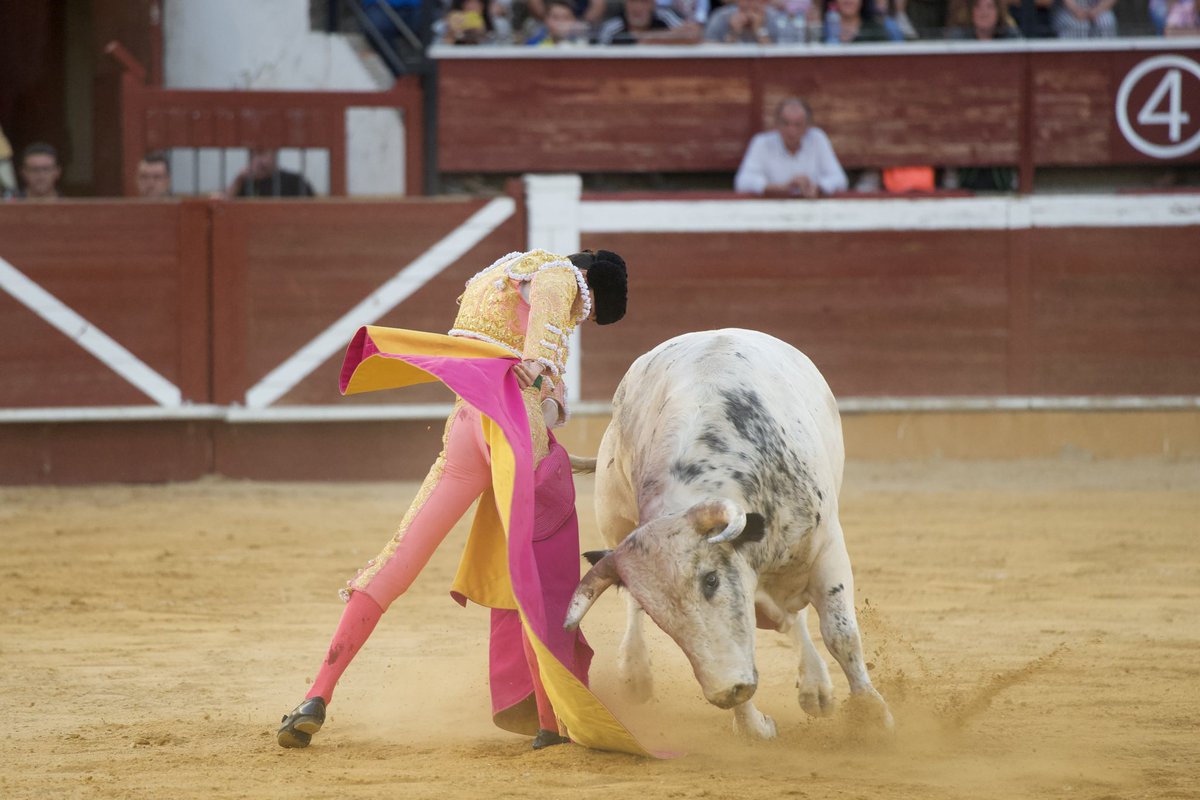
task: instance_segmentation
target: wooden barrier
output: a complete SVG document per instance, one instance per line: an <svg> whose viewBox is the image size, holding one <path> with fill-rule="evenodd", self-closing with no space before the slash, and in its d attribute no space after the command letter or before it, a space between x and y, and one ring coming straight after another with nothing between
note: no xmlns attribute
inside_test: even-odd
<svg viewBox="0 0 1200 800"><path fill-rule="evenodd" d="M299 479L420 477L437 445L449 393L432 386L386 395L340 398L335 390L341 354L354 329L366 323L445 331L463 282L500 255L526 246L526 230L570 241L527 213L518 196L381 202L281 201L70 202L0 207L0 483L175 480L206 474ZM1123 395L1176 398L1174 408L1195 408L1200 388L1200 269L1195 243L1200 224L1200 195L1176 197L781 201L641 200L586 196L557 209L583 246L615 248L630 262L630 311L620 325L585 328L582 339L582 386L575 407L602 410L630 361L664 339L689 330L734 326L759 328L793 343L813 357L840 398L852 406L880 398L1110 397L1120 409Z"/></svg>
<svg viewBox="0 0 1200 800"><path fill-rule="evenodd" d="M752 134L771 126L774 107L783 95L805 95L846 167L881 167L916 164L943 166L1020 165L1023 191L1030 191L1035 166L1200 163L1200 47L1179 41L1127 40L1102 44L1058 42L890 44L849 47L648 47L605 49L497 51L485 48L439 48L439 169L464 173L548 172L714 172L735 170ZM1170 98L1153 95L1171 70L1179 74L1179 131L1166 124ZM1178 156L1151 155L1131 144L1130 135L1158 148L1187 150ZM1153 58L1158 61L1122 93L1124 80ZM1127 118L1129 134L1122 132L1121 114ZM1147 107L1155 119L1139 121Z"/></svg>

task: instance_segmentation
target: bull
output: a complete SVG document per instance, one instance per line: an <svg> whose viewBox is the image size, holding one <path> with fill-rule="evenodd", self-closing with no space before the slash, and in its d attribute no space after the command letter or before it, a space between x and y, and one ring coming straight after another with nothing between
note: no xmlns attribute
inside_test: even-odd
<svg viewBox="0 0 1200 800"><path fill-rule="evenodd" d="M615 584L627 590L627 625L618 653L618 672L629 697L644 702L653 694L653 680L643 634L643 611L682 648L709 703L734 712L734 730L752 738L771 739L777 725L751 702L759 681L754 654L756 626L788 633L800 653L797 683L801 708L816 717L830 713L835 705L829 673L807 630L807 607L816 609L823 643L845 673L854 702L885 727L892 727L891 713L869 678L855 612L853 575L837 511L845 454L835 397L813 362L789 344L757 331L726 329L685 334L667 341L635 360L617 388L612 417L596 457L595 505L600 532L611 549L585 554L593 564L574 591L564 625L574 629L601 593Z"/></svg>

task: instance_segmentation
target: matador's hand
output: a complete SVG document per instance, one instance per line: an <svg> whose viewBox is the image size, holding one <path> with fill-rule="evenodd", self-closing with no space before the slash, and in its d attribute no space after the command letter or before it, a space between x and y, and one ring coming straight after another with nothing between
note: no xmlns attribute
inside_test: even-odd
<svg viewBox="0 0 1200 800"><path fill-rule="evenodd" d="M517 379L521 389L526 389L534 383L544 370L544 365L539 362L530 360L524 360L513 366L512 370Z"/></svg>

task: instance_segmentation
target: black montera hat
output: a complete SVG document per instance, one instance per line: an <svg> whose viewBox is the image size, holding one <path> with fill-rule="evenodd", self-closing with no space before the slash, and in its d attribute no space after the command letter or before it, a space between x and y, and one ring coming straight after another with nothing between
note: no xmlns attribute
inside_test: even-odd
<svg viewBox="0 0 1200 800"><path fill-rule="evenodd" d="M622 257L611 251L610 250L586 251L573 255L569 258L577 268L585 271L587 282L592 294L597 324L604 325L619 321L625 315L627 300L627 275L626 264Z"/></svg>

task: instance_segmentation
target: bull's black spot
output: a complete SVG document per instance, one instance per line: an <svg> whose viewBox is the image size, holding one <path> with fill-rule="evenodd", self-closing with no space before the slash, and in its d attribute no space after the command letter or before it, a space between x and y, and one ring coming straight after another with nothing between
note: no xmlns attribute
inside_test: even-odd
<svg viewBox="0 0 1200 800"><path fill-rule="evenodd" d="M741 488L747 504L762 514L768 528L782 512L798 521L812 520L814 513L811 495L813 480L806 465L787 436L785 428L765 408L761 397L751 386L721 390L722 410L725 419L747 447L738 449L742 467L730 474Z"/></svg>
<svg viewBox="0 0 1200 800"><path fill-rule="evenodd" d="M708 462L701 460L700 461L692 462L675 461L670 468L670 472L672 476L686 484L689 484L695 481L708 470Z"/></svg>
<svg viewBox="0 0 1200 800"><path fill-rule="evenodd" d="M713 429L708 429L701 434L698 441L708 447L713 453L720 454L727 453L729 449L728 445L717 430Z"/></svg>
<svg viewBox="0 0 1200 800"><path fill-rule="evenodd" d="M610 459L607 463L607 467L612 467L615 461L615 458L610 458Z"/></svg>
<svg viewBox="0 0 1200 800"><path fill-rule="evenodd" d="M844 590L844 585L839 583L838 585L829 590L828 594L832 597L836 595Z"/></svg>
<svg viewBox="0 0 1200 800"><path fill-rule="evenodd" d="M748 542L760 541L765 535L765 518L760 514L755 512L751 512L746 514L746 525L736 541L740 544Z"/></svg>

